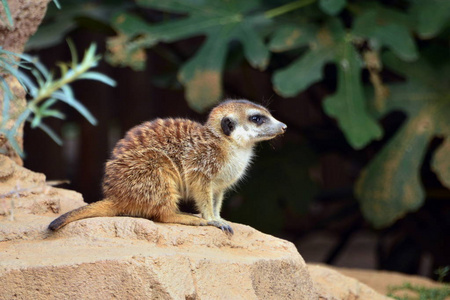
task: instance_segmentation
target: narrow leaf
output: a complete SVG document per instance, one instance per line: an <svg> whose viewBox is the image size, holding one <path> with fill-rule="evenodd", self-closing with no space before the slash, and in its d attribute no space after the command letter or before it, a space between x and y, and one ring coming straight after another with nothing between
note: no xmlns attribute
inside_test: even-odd
<svg viewBox="0 0 450 300"><path fill-rule="evenodd" d="M63 120L65 119L65 115L59 111L57 110L47 109L49 110L42 111L41 114L44 117L52 117L57 118Z"/></svg>
<svg viewBox="0 0 450 300"><path fill-rule="evenodd" d="M47 109L57 102L57 100L53 98L49 98L51 99L46 100L40 107L41 110L45 110Z"/></svg>
<svg viewBox="0 0 450 300"><path fill-rule="evenodd" d="M52 94L52 97L60 100L66 103L74 108L89 121L92 125L96 125L97 124L97 120L95 118L88 110L85 106L74 98L73 97L69 97L65 94L61 92L56 92Z"/></svg>
<svg viewBox="0 0 450 300"><path fill-rule="evenodd" d="M42 118L42 116L38 114L35 114L35 115L31 122L31 128L33 128L33 129L37 127L41 122Z"/></svg>
<svg viewBox="0 0 450 300"><path fill-rule="evenodd" d="M37 127L44 131L54 142L61 146L62 146L63 142L62 140L50 127L45 124L41 122Z"/></svg>
<svg viewBox="0 0 450 300"><path fill-rule="evenodd" d="M13 97L12 93L5 79L1 76L0 75L0 80L2 88L3 93L3 97L2 118L2 123L0 124L0 128L2 128L7 124L5 123L9 120L10 106L11 100Z"/></svg>
<svg viewBox="0 0 450 300"><path fill-rule="evenodd" d="M61 5L60 5L58 0L53 0L53 1L55 5L58 9L61 9Z"/></svg>
<svg viewBox="0 0 450 300"><path fill-rule="evenodd" d="M2 4L8 21L11 27L15 26L14 25L10 9L9 10L9 6L7 0L2 0Z"/></svg>
<svg viewBox="0 0 450 300"><path fill-rule="evenodd" d="M111 86L116 86L116 81L110 78L110 77L98 72L95 72L92 71L84 73L77 78L79 79L86 79L99 81Z"/></svg>
<svg viewBox="0 0 450 300"><path fill-rule="evenodd" d="M17 134L17 130L9 130L11 131L7 131L7 132L5 135L9 143L12 147L15 152L21 157L25 157L25 154L17 142L15 135Z"/></svg>

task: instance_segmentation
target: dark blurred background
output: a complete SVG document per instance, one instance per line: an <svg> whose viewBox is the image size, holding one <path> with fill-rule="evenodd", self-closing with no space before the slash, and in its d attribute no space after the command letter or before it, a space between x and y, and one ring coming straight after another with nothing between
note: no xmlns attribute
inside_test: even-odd
<svg viewBox="0 0 450 300"><path fill-rule="evenodd" d="M405 122L407 116L398 110L379 119L384 132L383 138L357 150L350 146L335 120L324 113L322 103L325 97L336 91L337 69L334 64L325 64L323 79L292 98L283 98L274 92L271 80L274 70L289 64L293 60L283 54L273 53L266 71L254 70L242 56L242 47L237 43L231 43L223 76L223 98L249 99L267 106L275 117L288 125L288 131L283 137L258 145L256 151L257 156L245 180L226 196L222 215L225 219L250 225L261 231L292 241L307 262L321 262L338 266L391 270L433 277L436 268L450 264L450 244L449 240L450 218L450 192L440 182L430 168L431 154L443 141L436 137L429 145L419 173L427 195L423 206L415 212L409 213L390 226L376 230L364 218L353 192L354 184L362 169L386 144ZM113 147L128 129L144 121L159 117L185 117L201 122L205 121L208 112L197 113L188 106L182 85L177 81L175 76L179 66L166 57L168 53L184 63L205 40L200 36L169 43L160 43L146 51L147 57L145 71L135 71L127 67L114 67L102 60L97 70L117 80L117 87L113 88L93 81L80 81L72 84L76 96L98 120L98 126L91 126L79 113L64 104L56 107L66 114L66 120L49 119L45 122L63 136L64 144L61 148L40 130L31 130L28 124L25 130L25 167L46 174L48 180L69 180L70 184L62 186L80 192L88 203L102 199L101 184L104 165ZM115 34L114 30L103 23L84 16L75 17L77 25L63 35L71 37L80 54L94 41L98 46L98 53L106 53L105 39ZM46 66L55 66L58 61L70 61L70 53L66 43L62 42L39 50L29 50L30 54L37 55ZM363 74L363 82L369 82L369 75L366 70ZM391 5L402 1L383 1ZM63 13L66 4L61 0Z"/></svg>

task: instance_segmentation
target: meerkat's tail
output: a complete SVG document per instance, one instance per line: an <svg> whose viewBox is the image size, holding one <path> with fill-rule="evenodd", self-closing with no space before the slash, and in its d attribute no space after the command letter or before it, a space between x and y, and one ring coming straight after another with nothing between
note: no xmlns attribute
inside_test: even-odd
<svg viewBox="0 0 450 300"><path fill-rule="evenodd" d="M117 209L112 201L106 199L101 201L95 202L90 204L68 212L60 216L49 224L48 229L54 231L58 230L69 223L77 220L94 217L103 217L114 216L118 215Z"/></svg>

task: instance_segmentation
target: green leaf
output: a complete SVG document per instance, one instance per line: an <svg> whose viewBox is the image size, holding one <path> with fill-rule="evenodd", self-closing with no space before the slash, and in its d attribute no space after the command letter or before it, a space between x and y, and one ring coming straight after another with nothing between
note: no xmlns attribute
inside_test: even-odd
<svg viewBox="0 0 450 300"><path fill-rule="evenodd" d="M341 12L344 7L346 6L347 2L346 0L320 0L319 3L319 7L326 13L333 16L336 15Z"/></svg>
<svg viewBox="0 0 450 300"><path fill-rule="evenodd" d="M45 132L52 140L60 146L62 146L63 142L61 138L48 126L45 124L41 122L36 126Z"/></svg>
<svg viewBox="0 0 450 300"><path fill-rule="evenodd" d="M10 107L11 101L13 97L12 93L5 79L1 76L0 77L0 81L3 93L2 106L2 121L0 124L0 128L3 128L6 124L6 123L9 119Z"/></svg>
<svg viewBox="0 0 450 300"><path fill-rule="evenodd" d="M424 193L420 178L420 167L428 145L432 137L432 129L429 111L430 107L427 108L408 122L377 155L364 170L360 176L355 187L355 192L357 197L360 201L362 211L366 219L370 221L375 227L384 227L391 224L409 212L417 210L422 204L424 200Z"/></svg>
<svg viewBox="0 0 450 300"><path fill-rule="evenodd" d="M253 29L251 24L254 23L252 19L244 21L244 23L249 23L242 26L239 26L235 34L236 38L239 39L243 46L244 52L245 57L249 62L251 66L260 70L263 71L266 67L269 61L269 51L260 35Z"/></svg>
<svg viewBox="0 0 450 300"><path fill-rule="evenodd" d="M326 98L324 102L324 109L327 114L336 118L350 145L356 149L361 149L373 140L381 138L383 133L381 128L378 124L374 117L369 114L361 80L361 69L362 65L358 54L351 43L347 41L343 41L340 47L338 66L338 83L337 92L333 95Z"/></svg>
<svg viewBox="0 0 450 300"><path fill-rule="evenodd" d="M186 97L191 108L197 111L202 111L208 107L212 106L218 102L221 97L221 87L222 71L226 54L226 40L222 38L231 28L228 26L220 29L215 33L210 36L193 58L188 61L181 69L179 73L179 79L186 87Z"/></svg>
<svg viewBox="0 0 450 300"><path fill-rule="evenodd" d="M274 88L276 92L284 97L294 96L307 88L312 84L321 80L323 77L322 69L325 64L333 59L334 55L334 52L332 48L317 48L317 49L309 51L284 69L278 70L274 73L273 80Z"/></svg>
<svg viewBox="0 0 450 300"><path fill-rule="evenodd" d="M14 25L11 13L7 0L2 0L2 6L6 15L8 21L10 26L13 27Z"/></svg>
<svg viewBox="0 0 450 300"><path fill-rule="evenodd" d="M448 136L445 140L439 147L434 154L433 159L431 164L432 168L437 175L441 183L450 189L450 155L449 157L450 149L450 139Z"/></svg>
<svg viewBox="0 0 450 300"><path fill-rule="evenodd" d="M76 100L73 96L68 96L72 93L67 91L71 89L67 86L64 86L63 91L64 89L64 93L59 91L55 92L51 95L52 97L60 100L73 107L74 108L93 125L97 125L97 121L95 118L82 103Z"/></svg>
<svg viewBox="0 0 450 300"><path fill-rule="evenodd" d="M315 38L317 34L318 30L317 26L313 24L297 25L289 24L279 28L274 34L271 39L269 43L269 47L271 51L276 52L281 52L309 45Z"/></svg>
<svg viewBox="0 0 450 300"><path fill-rule="evenodd" d="M65 119L65 115L59 111L51 109L46 109L48 110L42 110L41 113L42 117L52 117L57 118L63 120Z"/></svg>
<svg viewBox="0 0 450 300"><path fill-rule="evenodd" d="M82 79L86 79L99 81L111 86L116 86L116 81L110 78L110 77L98 72L91 71L89 72L84 73L77 78Z"/></svg>
<svg viewBox="0 0 450 300"><path fill-rule="evenodd" d="M425 153L432 138L436 136L445 137L445 142L436 151L432 160L432 166L442 183L450 188L450 179L448 155L448 140L450 136L450 127L448 123L450 116L450 92L448 78L448 65L441 65L433 68L422 58L413 63L406 63L390 53L383 56L385 66L405 76L407 81L389 86L390 94L384 114L393 111L404 111L407 115L408 119L395 135L362 172L355 188L355 193L361 204L362 211L367 219L377 227L386 227L409 212L417 210L423 203L425 196L420 179L420 169Z"/></svg>
<svg viewBox="0 0 450 300"><path fill-rule="evenodd" d="M418 58L418 51L411 33L405 25L399 22L395 23L384 19L380 11L376 10L369 10L369 11L360 15L356 18L352 33L357 36L368 38L371 42L372 47L377 48L384 46L389 48L398 56L404 60L411 61Z"/></svg>
<svg viewBox="0 0 450 300"><path fill-rule="evenodd" d="M410 12L414 19L419 36L423 38L432 38L439 34L443 30L444 26L449 24L450 16L450 1L444 0L414 0Z"/></svg>
<svg viewBox="0 0 450 300"><path fill-rule="evenodd" d="M159 42L169 42L200 35L206 36L206 40L196 54L182 66L178 75L179 79L186 86L186 97L190 106L197 111L202 111L219 101L222 94L222 72L229 41L237 40L242 43L245 57L252 66L262 70L267 66L269 58L269 52L263 41L263 36L256 30L270 23L262 14L256 14L252 12L259 4L259 0L241 1L236 0L207 2L203 1L182 1L170 0L166 1L142 0L137 3L145 7L171 12L187 14L187 17L179 17L163 22L150 25L141 19L131 14L121 13L114 18L113 25L120 35L108 41L108 46L110 53L108 60L116 64L125 65L141 69L145 66L145 48L150 47Z"/></svg>
<svg viewBox="0 0 450 300"><path fill-rule="evenodd" d="M53 1L55 5L58 9L61 9L61 5L60 5L58 0L53 0Z"/></svg>
<svg viewBox="0 0 450 300"><path fill-rule="evenodd" d="M68 33L77 27L76 21L71 18L62 18L57 21L53 22L49 24L40 25L39 28L34 35L33 34L27 42L25 47L27 51L45 48L54 46L60 43Z"/></svg>

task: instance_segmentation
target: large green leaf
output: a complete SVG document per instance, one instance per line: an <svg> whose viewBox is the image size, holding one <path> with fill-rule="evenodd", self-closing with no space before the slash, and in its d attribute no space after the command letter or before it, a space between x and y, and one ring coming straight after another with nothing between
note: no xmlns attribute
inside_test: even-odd
<svg viewBox="0 0 450 300"><path fill-rule="evenodd" d="M401 58L404 60L415 60L418 56L417 48L411 33L406 25L401 22L396 22L392 21L384 15L382 11L375 9L371 9L366 12L358 16L355 21L352 33L356 36L364 37L370 40L372 47L377 48L385 46L389 48Z"/></svg>
<svg viewBox="0 0 450 300"><path fill-rule="evenodd" d="M362 211L366 219L370 221L375 227L381 227L389 225L407 213L415 210L422 205L424 198L424 192L420 180L419 170L427 147L432 135L432 130L431 126L427 126L431 121L427 109L407 123L396 135L378 154L362 172L355 187L355 191L357 196L360 201Z"/></svg>
<svg viewBox="0 0 450 300"><path fill-rule="evenodd" d="M336 55L336 46L338 42L344 35L343 25L336 19L332 19L321 28L309 25L290 25L285 28L281 27L274 34L270 43L270 47L276 51L288 50L308 45L310 49L288 66L275 72L272 79L275 91L279 94L285 97L294 96L307 88L312 84L321 80L323 76L322 71L324 65L334 59Z"/></svg>
<svg viewBox="0 0 450 300"><path fill-rule="evenodd" d="M113 23L119 35L109 41L110 61L117 64L126 65L136 68L143 68L145 61L145 48L150 47L161 41L170 42L194 36L205 35L207 39L195 55L182 66L179 75L179 79L186 87L186 97L191 107L198 111L202 111L220 100L222 92L221 76L229 42L236 39L242 43L245 56L251 65L261 70L265 69L269 60L269 52L263 41L263 37L255 29L270 22L260 14L250 14L259 4L259 0L241 1L236 0L230 1L182 1L170 0L166 1L146 0L139 0L138 4L145 7L176 13L188 14L187 16L152 25L148 24L137 16L125 13L118 14L114 19Z"/></svg>
<svg viewBox="0 0 450 300"><path fill-rule="evenodd" d="M293 96L306 89L312 84L321 80L323 76L322 70L324 65L329 62L335 62L338 66L338 88L336 93L325 100L324 105L325 113L337 119L339 125L352 147L359 149L365 146L373 140L381 138L383 133L375 118L369 113L362 85L361 77L362 65L358 54L353 45L350 35L346 34L341 22L333 18L320 29L312 26L291 25L286 28L282 28L276 31L270 43L271 49L280 50L289 50L293 48L306 45L310 46L306 52L287 67L276 71L272 79L275 91L285 97Z"/></svg>
<svg viewBox="0 0 450 300"><path fill-rule="evenodd" d="M445 25L449 25L450 19L450 1L446 0L412 0L413 3L411 7L411 14L414 18L418 34L424 38L431 38L437 35L443 29Z"/></svg>
<svg viewBox="0 0 450 300"><path fill-rule="evenodd" d="M271 39L269 45L270 50L274 52L281 52L309 45L309 43L315 39L318 32L318 27L314 24L305 24L301 25L287 24L283 26L276 30Z"/></svg>
<svg viewBox="0 0 450 300"><path fill-rule="evenodd" d="M346 0L320 0L319 3L320 8L326 13L330 15L336 15L346 6L347 2Z"/></svg>
<svg viewBox="0 0 450 300"><path fill-rule="evenodd" d="M333 59L334 55L334 49L330 47L323 47L312 50L310 50L286 68L276 71L273 77L274 88L277 93L285 97L294 96L307 88L312 84L321 80L323 76L322 70L324 65Z"/></svg>
<svg viewBox="0 0 450 300"><path fill-rule="evenodd" d="M450 154L449 156L450 150L450 138L447 138L439 148L437 149L432 161L432 169L435 171L443 185L450 187Z"/></svg>
<svg viewBox="0 0 450 300"><path fill-rule="evenodd" d="M407 114L408 119L399 131L366 167L359 178L355 188L355 192L361 204L362 211L368 220L378 227L388 226L407 213L418 209L423 203L425 196L420 180L420 169L424 155L431 139L435 136L444 137L444 142L437 150L432 161L432 166L444 186L450 187L450 163L448 159L448 154L450 135L450 127L448 121L450 117L450 84L447 70L448 66L441 66L437 68L431 68L423 58L414 63L408 63L400 60L391 54L386 54L383 60L386 66L407 78L406 82L389 86L391 94L384 109L383 114L396 110L401 110Z"/></svg>
<svg viewBox="0 0 450 300"><path fill-rule="evenodd" d="M360 149L374 139L379 139L382 135L382 130L373 116L370 115L367 109L367 103L363 91L361 79L361 69L362 65L358 54L351 43L345 40L339 45L338 64L338 83L337 92L333 95L326 98L324 104L324 109L327 114L336 118L349 143L356 149Z"/></svg>

